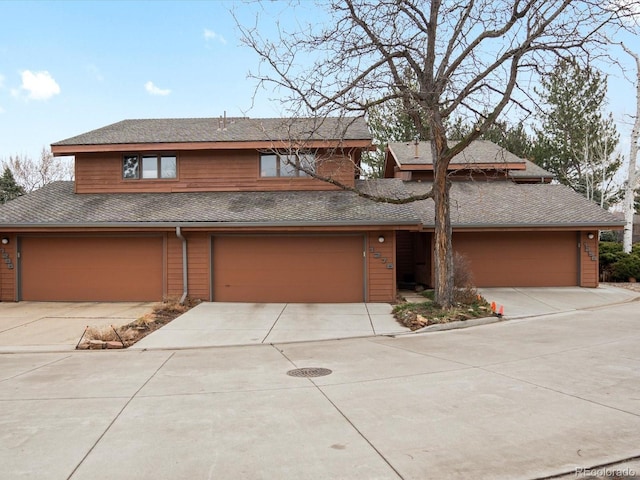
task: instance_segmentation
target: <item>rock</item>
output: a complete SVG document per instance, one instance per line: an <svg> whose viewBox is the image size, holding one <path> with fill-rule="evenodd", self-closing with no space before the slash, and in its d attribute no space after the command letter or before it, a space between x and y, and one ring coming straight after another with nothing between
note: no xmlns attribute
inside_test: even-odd
<svg viewBox="0 0 640 480"><path fill-rule="evenodd" d="M120 349L124 348L124 346L121 342L117 341L107 341L106 344L106 348L109 349Z"/></svg>
<svg viewBox="0 0 640 480"><path fill-rule="evenodd" d="M106 348L106 342L99 340L89 340L88 348L91 349L102 349Z"/></svg>
<svg viewBox="0 0 640 480"><path fill-rule="evenodd" d="M427 325L429 321L428 319L423 316L419 314L417 316L416 314L415 322L423 326Z"/></svg>

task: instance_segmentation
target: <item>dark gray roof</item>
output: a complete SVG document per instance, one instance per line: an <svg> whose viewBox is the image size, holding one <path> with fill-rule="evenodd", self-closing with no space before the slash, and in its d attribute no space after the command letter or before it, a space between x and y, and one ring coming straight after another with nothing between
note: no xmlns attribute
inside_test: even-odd
<svg viewBox="0 0 640 480"><path fill-rule="evenodd" d="M518 157L507 150L487 140L476 140L451 160L451 164L502 163L523 163L526 161ZM416 147L414 142L392 142L388 146L394 158L398 161L400 165L433 165L433 158L430 142L421 141L418 146L418 155L416 158ZM450 147L455 145L456 141L449 141Z"/></svg>
<svg viewBox="0 0 640 480"><path fill-rule="evenodd" d="M553 179L554 175L536 164L530 161L525 159L524 161L526 166L525 170L515 170L511 169L508 173L510 177L518 179L528 178Z"/></svg>
<svg viewBox="0 0 640 480"><path fill-rule="evenodd" d="M74 194L73 182L56 182L41 189L0 206L0 227L41 226L72 227L95 226L137 226L142 227L183 225L219 227L238 225L251 226L420 225L430 228L434 227L434 204L431 199L400 205L374 202L347 191L220 192ZM488 182L454 182L451 189L451 225L460 228L521 227L541 228L550 227L619 227L623 222L566 186L546 184L517 184L506 181ZM427 192L432 185L427 182L403 182L397 179L358 181L357 187L370 194L404 199L409 193L419 194Z"/></svg>
<svg viewBox="0 0 640 480"><path fill-rule="evenodd" d="M371 140L371 135L363 118L344 118L292 119L274 118L252 119L244 118L191 118L169 119L143 119L125 120L54 143L51 146L98 145L113 144L158 143L225 142L268 141L287 140Z"/></svg>
<svg viewBox="0 0 640 480"><path fill-rule="evenodd" d="M622 223L613 215L564 185L542 184L517 184L506 181L492 182L453 182L450 193L451 219L453 227L485 228L494 227L579 227L618 226ZM434 226L434 202L429 199L417 202L415 206L425 226ZM406 182L406 187L411 193L418 194L426 192L431 188L431 183Z"/></svg>
<svg viewBox="0 0 640 480"><path fill-rule="evenodd" d="M420 221L415 211L405 206L374 202L345 191L216 192L164 193L74 194L73 182L55 182L29 194L11 201L0 207L0 225L27 226L111 226L136 224L141 227L159 225L191 224L196 227L200 224L226 226L233 224L243 224L259 226L278 225L393 225L407 224L419 225ZM404 188L399 180L390 179L371 182L370 187L383 194Z"/></svg>

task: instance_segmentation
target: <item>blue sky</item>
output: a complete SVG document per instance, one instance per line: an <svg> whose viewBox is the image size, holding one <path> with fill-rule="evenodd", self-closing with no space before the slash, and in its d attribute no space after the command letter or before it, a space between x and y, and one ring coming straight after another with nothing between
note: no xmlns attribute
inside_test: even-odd
<svg viewBox="0 0 640 480"><path fill-rule="evenodd" d="M258 58L250 49L241 45L235 22L229 10L233 9L243 23L252 25L256 6L230 1L174 1L142 2L108 1L101 2L79 1L64 2L6 1L0 3L0 161L15 153L38 157L40 150L54 142L127 118L206 117L247 115L253 117L279 116L283 111L271 92L262 91L252 103L255 82L246 75L257 67ZM609 108L619 122L634 112L634 91L631 84L621 79L618 71L611 70ZM270 14L284 22L293 20L282 3L266 3ZM621 123L619 129L625 144L630 128ZM626 43L640 51L640 41L635 37Z"/></svg>
<svg viewBox="0 0 640 480"><path fill-rule="evenodd" d="M179 2L84 2L6 2L0 2L0 130L0 159L16 154L39 155L40 149L56 141L127 118L182 117L217 117L225 111L230 116L246 114L253 117L279 116L279 105L269 101L270 94L266 91L252 108L255 82L247 78L248 70L257 65L257 57L248 48L240 46L239 35L229 9L240 4L219 1Z"/></svg>

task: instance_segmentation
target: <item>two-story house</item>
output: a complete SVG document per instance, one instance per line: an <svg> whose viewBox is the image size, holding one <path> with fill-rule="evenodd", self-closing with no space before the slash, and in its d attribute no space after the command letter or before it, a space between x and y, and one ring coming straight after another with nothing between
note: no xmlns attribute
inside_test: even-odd
<svg viewBox="0 0 640 480"><path fill-rule="evenodd" d="M372 201L304 173L312 171L350 187L379 195L401 197L428 189L433 169L427 143L390 145L384 179L362 180L357 177L362 152L371 148L371 136L363 119L291 119L209 118L126 120L52 144L54 156L75 156L75 181L56 182L0 207L0 235L4 263L0 264L0 301L99 301L159 300L165 297L189 297L212 301L288 302L394 302L397 286L433 285L433 202L429 200L400 205ZM597 286L598 229L620 228L621 222L568 188L550 184L550 174L488 142L476 142L451 164L451 204L455 249L467 256L478 286L576 285Z"/></svg>

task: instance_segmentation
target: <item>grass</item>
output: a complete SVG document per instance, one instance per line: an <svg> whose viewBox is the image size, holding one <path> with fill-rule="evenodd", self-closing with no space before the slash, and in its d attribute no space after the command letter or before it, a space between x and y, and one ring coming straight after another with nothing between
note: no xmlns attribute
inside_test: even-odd
<svg viewBox="0 0 640 480"><path fill-rule="evenodd" d="M457 289L454 298L454 305L448 309L444 309L435 303L433 290L423 292L425 302L413 303L407 302L396 305L392 312L397 321L412 330L416 330L429 325L453 322L485 317L492 315L491 308L488 302L472 288Z"/></svg>

